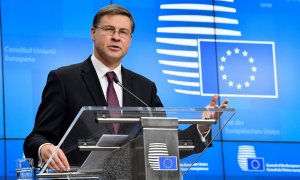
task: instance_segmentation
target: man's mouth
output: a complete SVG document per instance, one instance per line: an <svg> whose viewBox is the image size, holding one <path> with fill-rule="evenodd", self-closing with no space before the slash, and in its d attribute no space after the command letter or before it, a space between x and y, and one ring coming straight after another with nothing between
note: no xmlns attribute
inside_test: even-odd
<svg viewBox="0 0 300 180"><path fill-rule="evenodd" d="M107 47L110 47L108 48L117 49L121 49L119 46L115 45L111 45Z"/></svg>

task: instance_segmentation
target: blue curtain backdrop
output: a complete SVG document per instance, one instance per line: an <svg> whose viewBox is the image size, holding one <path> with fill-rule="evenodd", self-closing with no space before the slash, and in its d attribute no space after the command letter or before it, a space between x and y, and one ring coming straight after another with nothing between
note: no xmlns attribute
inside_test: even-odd
<svg viewBox="0 0 300 180"><path fill-rule="evenodd" d="M22 157L22 147L24 139L32 129L36 112L41 99L41 95L49 71L58 67L84 61L92 52L93 47L89 32L94 14L101 8L112 3L124 6L134 14L136 27L130 49L122 64L126 67L153 80L158 87L158 93L166 107L204 107L209 101L213 94L220 94L220 101L230 98L230 107L235 108L237 113L214 143L213 147L206 151L186 175L184 179L237 179L244 177L251 179L264 178L277 179L300 178L300 157L298 153L300 146L299 100L300 96L297 89L300 75L298 56L300 21L298 17L300 2L296 0L277 0L273 1L259 0L154 0L108 0L70 1L48 0L44 1L32 0L1 0L0 58L1 62L0 85L0 178L15 179L16 159ZM183 160L181 166L183 170L196 155ZM249 153L252 156L242 156Z"/></svg>

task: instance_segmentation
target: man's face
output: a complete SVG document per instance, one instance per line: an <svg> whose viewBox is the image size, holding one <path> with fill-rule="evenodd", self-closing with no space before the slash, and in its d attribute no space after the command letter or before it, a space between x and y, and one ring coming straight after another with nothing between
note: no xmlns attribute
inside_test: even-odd
<svg viewBox="0 0 300 180"><path fill-rule="evenodd" d="M97 26L91 28L91 36L94 41L94 54L97 59L101 60L103 64L104 64L110 68L114 68L119 65L123 57L127 54L131 41L131 23L129 17L122 15L104 15L101 19Z"/></svg>

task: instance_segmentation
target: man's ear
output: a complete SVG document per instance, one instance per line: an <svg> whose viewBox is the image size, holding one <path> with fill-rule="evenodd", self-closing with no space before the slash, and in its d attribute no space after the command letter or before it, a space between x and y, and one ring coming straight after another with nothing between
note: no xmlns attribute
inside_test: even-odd
<svg viewBox="0 0 300 180"><path fill-rule="evenodd" d="M96 28L94 27L92 27L90 31L90 35L92 40L94 41L95 39L95 34Z"/></svg>

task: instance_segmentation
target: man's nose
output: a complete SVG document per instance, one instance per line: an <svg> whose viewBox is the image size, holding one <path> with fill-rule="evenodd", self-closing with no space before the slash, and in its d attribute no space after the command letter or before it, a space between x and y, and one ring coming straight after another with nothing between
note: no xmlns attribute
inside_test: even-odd
<svg viewBox="0 0 300 180"><path fill-rule="evenodd" d="M120 40L119 30L118 32L116 29L112 35L112 38L115 40Z"/></svg>

